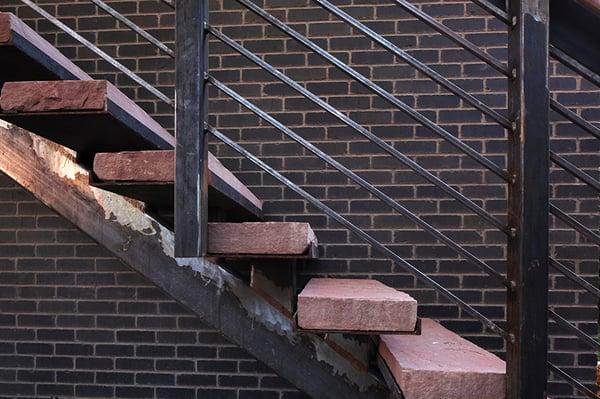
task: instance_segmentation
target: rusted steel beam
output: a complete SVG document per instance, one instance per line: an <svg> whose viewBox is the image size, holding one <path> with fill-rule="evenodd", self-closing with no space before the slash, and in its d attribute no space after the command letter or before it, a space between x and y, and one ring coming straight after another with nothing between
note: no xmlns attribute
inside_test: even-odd
<svg viewBox="0 0 600 399"><path fill-rule="evenodd" d="M214 328L310 396L321 399L384 399L388 391L372 376L356 368L348 359L336 352L319 337L295 333L292 320L284 316L245 283L207 259L174 259L174 236L133 202L112 193L89 186L89 173L75 162L75 154L57 145L23 130L0 122L0 170L31 193L43 203L65 218L132 268L202 319L209 326Z"/></svg>
<svg viewBox="0 0 600 399"><path fill-rule="evenodd" d="M549 194L549 101L548 78L549 0L510 0L509 12L513 23L509 30L509 64L513 71L513 77L509 83L509 114L514 123L513 131L509 133L508 169L513 181L509 182L508 220L513 232L508 239L507 276L512 285L507 294L507 321L510 338L507 344L507 399L545 399L547 395L547 353L549 234L548 230Z"/></svg>

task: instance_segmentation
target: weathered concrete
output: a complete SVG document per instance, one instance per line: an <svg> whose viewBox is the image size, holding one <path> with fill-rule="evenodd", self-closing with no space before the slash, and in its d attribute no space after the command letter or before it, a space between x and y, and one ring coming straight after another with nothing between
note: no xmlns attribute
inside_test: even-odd
<svg viewBox="0 0 600 399"><path fill-rule="evenodd" d="M418 336L385 335L381 337L379 352L394 376L406 399L429 399L433 398L456 399L500 399L505 397L505 381L506 377L505 362L499 358L450 331L431 319L422 319L422 334Z"/></svg>
<svg viewBox="0 0 600 399"><path fill-rule="evenodd" d="M417 318L417 302L407 294L398 291L375 280L331 279L312 279L298 297L298 324L300 328L310 330L336 331L377 332L411 332L415 330Z"/></svg>

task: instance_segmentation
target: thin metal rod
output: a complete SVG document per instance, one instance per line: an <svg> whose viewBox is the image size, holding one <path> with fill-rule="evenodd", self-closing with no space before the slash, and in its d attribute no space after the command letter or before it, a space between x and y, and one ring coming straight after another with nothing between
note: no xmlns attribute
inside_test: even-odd
<svg viewBox="0 0 600 399"><path fill-rule="evenodd" d="M511 22L508 13L496 6L487 0L470 0L474 3L486 11L506 24L510 26Z"/></svg>
<svg viewBox="0 0 600 399"><path fill-rule="evenodd" d="M242 46L218 30L209 25L209 32L214 36L260 67L271 74L285 84L296 91L333 116L378 146L400 162L474 212L489 223L502 231L506 234L510 233L508 227L496 217L492 215L459 192L389 144L317 96Z"/></svg>
<svg viewBox="0 0 600 399"><path fill-rule="evenodd" d="M327 0L312 0L322 7L332 13L355 29L359 31L392 53L397 57L430 78L438 84L447 90L500 124L507 129L512 130L512 124L509 119L499 113L488 106L483 102L426 65L379 34L351 16Z"/></svg>
<svg viewBox="0 0 600 399"><path fill-rule="evenodd" d="M598 245L600 245L600 235L599 235L585 226L577 220L564 212L554 205L550 204L550 213L552 214L577 231L583 235L584 235L593 242Z"/></svg>
<svg viewBox="0 0 600 399"><path fill-rule="evenodd" d="M559 375L569 383L573 387L580 392L592 399L597 399L598 397L597 395L578 381L570 375L552 363L548 362L548 366L550 370Z"/></svg>
<svg viewBox="0 0 600 399"><path fill-rule="evenodd" d="M550 308L548 311L550 317L558 324L575 335L583 341L587 345L596 351L600 350L600 343L595 339L591 337L577 327L572 324L567 320L552 310Z"/></svg>
<svg viewBox="0 0 600 399"><path fill-rule="evenodd" d="M563 157L557 154L550 150L550 158L552 161L577 178L586 183L593 188L598 191L600 191L600 182L592 177L588 174L584 172L576 166Z"/></svg>
<svg viewBox="0 0 600 399"><path fill-rule="evenodd" d="M550 106L553 110L557 112L575 124L594 136L600 140L600 128L589 122L584 119L577 114L554 99L550 98Z"/></svg>
<svg viewBox="0 0 600 399"><path fill-rule="evenodd" d="M161 51L173 58L175 57L175 52L159 40L151 35L146 31L114 9L105 3L101 0L88 0L103 10L128 27L137 34L142 37Z"/></svg>
<svg viewBox="0 0 600 399"><path fill-rule="evenodd" d="M164 94L137 75L119 62L73 30L50 14L33 2L29 0L19 0L23 3L27 5L37 13L44 17L51 23L69 35L88 49L96 54L114 67L119 70L131 79L150 92L158 98L172 107L174 107L174 102Z"/></svg>
<svg viewBox="0 0 600 399"><path fill-rule="evenodd" d="M552 45L549 48L550 54L556 59L574 71L578 73L589 81L600 87L600 75L592 71L559 49Z"/></svg>
<svg viewBox="0 0 600 399"><path fill-rule="evenodd" d="M511 76L508 66L493 56L489 54L470 41L455 32L422 10L406 0L392 0L399 6L416 18L420 20L470 53L498 71L507 77Z"/></svg>
<svg viewBox="0 0 600 399"><path fill-rule="evenodd" d="M174 9L175 7L175 1L173 0L158 0L165 4Z"/></svg>
<svg viewBox="0 0 600 399"><path fill-rule="evenodd" d="M291 190L302 197L316 208L343 226L384 255L390 259L396 264L413 275L419 280L432 288L441 295L445 297L467 313L480 321L492 331L508 340L510 339L506 332L495 323L486 317L434 280L422 272L417 268L405 260L400 257L394 252L332 209L288 179L271 167L220 132L210 125L207 130L218 139L240 154Z"/></svg>
<svg viewBox="0 0 600 399"><path fill-rule="evenodd" d="M495 174L508 182L510 179L507 172L499 167L493 162L486 158L444 129L373 82L329 53L270 14L249 0L235 0L280 30L285 33L330 62L344 72L395 106L414 120L420 123L439 136L445 139L451 144L465 153L481 165L487 168Z"/></svg>
<svg viewBox="0 0 600 399"><path fill-rule="evenodd" d="M571 270L570 268L554 259L555 258L550 258L550 265L565 275L569 279L600 299L600 289L583 278L576 273Z"/></svg>
<svg viewBox="0 0 600 399"><path fill-rule="evenodd" d="M283 124L272 117L225 85L209 75L209 82L217 88L261 118L278 130L311 152L320 159L336 169L349 179L371 193L383 202L426 231L440 241L444 243L466 259L495 278L509 289L511 286L504 276L435 228L401 205L386 194L337 161L333 158L300 136Z"/></svg>

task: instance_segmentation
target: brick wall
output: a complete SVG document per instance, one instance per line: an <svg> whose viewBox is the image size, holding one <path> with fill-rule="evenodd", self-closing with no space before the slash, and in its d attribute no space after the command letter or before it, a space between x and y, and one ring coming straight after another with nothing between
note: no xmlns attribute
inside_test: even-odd
<svg viewBox="0 0 600 399"><path fill-rule="evenodd" d="M214 75L393 197L497 269L503 271L506 252L504 237L483 221L326 114L220 43L211 43L211 67ZM361 227L496 321L505 319L504 293L500 286L375 199L222 94L213 92L211 110L214 125ZM323 98L494 213L504 218L506 191L501 181L465 156L324 61L238 5L234 0L211 1L211 23ZM495 124L309 1L299 0L266 0L261 3L265 8L466 142L502 166L505 162L506 133ZM322 259L301 269L301 283L313 275L326 275L377 278L418 298L421 315L435 318L484 347L502 354L504 343L387 260L381 258L366 245L224 147L216 144L213 151L266 203L266 214L273 219L310 221L320 237ZM506 79L387 1L337 1L345 10L493 107L503 110L506 105ZM51 259L50 274L63 272L62 259L86 265L80 273L105 272L89 283L94 294L77 291L80 268L72 271L72 303L103 302L102 293L120 285L119 275L132 276L122 267L115 271L102 266L113 261L80 250L98 247L77 242L83 237L70 238L67 253L44 253L46 247L61 248L62 231L39 223L47 217L30 217L28 207L12 196L22 192L9 187L7 197L0 197L2 218L0 256L11 270ZM40 0L49 10L172 97L174 76L172 61L85 1ZM502 60L506 54L506 28L467 1L416 1L424 10ZM116 82L167 127L172 127L172 111L103 62L21 6L17 12L89 72ZM597 329L597 301L554 272L551 278L551 300L557 311L593 336ZM552 129L552 148L597 178L600 164L598 141L557 116ZM600 121L600 92L565 68L551 64L551 88L559 100L592 121ZM553 220L552 253L597 284L599 250L567 227ZM597 198L592 191L560 170L552 169L552 194L556 204L591 227L598 228ZM594 382L595 354L565 332L552 326L552 360L585 382ZM173 46L173 13L157 1L110 1L109 3L165 42ZM197 363L195 373L204 374L201 365L207 364L213 372L205 386L215 386L215 372L247 388L282 383L267 371L265 377L241 366L257 362L243 360L231 362L200 354L213 360ZM47 299L59 294L60 285L46 282L36 270L24 285L44 292L34 308L5 311L8 323L18 323L32 316L42 319L49 314L59 317L61 310L40 307ZM119 342L119 329L146 330L140 321L148 317L135 309L125 312L124 326L99 325L104 315L94 317L94 328L107 330L112 342ZM124 282L125 290L135 297L125 299L123 306L150 306L159 318L164 297L130 302L152 288ZM556 376L550 390L558 399L578 396ZM169 328L191 337L196 325L169 324ZM218 353L240 352L217 341L209 346ZM192 322L189 315L167 316L171 323ZM20 300L28 301L7 277L9 291ZM182 360L172 342L168 359ZM22 368L24 373L45 369L31 364ZM158 330L151 329L152 341L162 344ZM44 386L44 375L29 377ZM14 350L15 338L7 337L9 350ZM23 381L26 377L9 373L7 377ZM11 225L31 219L35 225ZM64 326L47 326L55 334ZM112 313L122 314L119 301ZM205 348L202 332L197 347ZM110 367L117 368L117 358L112 358ZM160 356L156 356L152 367L158 367ZM101 342L93 339L95 352ZM142 366L135 366L136 373L143 373ZM135 347L146 345L136 340Z"/></svg>

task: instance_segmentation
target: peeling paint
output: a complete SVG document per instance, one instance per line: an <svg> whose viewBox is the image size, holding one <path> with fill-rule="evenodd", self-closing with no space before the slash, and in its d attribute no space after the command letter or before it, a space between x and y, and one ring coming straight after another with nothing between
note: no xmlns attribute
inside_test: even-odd
<svg viewBox="0 0 600 399"><path fill-rule="evenodd" d="M326 342L316 337L312 337L313 344L315 348L317 359L330 365L333 369L333 375L341 375L356 384L361 392L365 392L372 386L378 385L377 384L376 380L369 374L356 369L351 361L341 356Z"/></svg>
<svg viewBox="0 0 600 399"><path fill-rule="evenodd" d="M294 324L291 320L276 309L265 300L256 294L253 289L238 279L227 273L227 281L228 285L239 300L250 316L257 320L259 320L270 330L288 338L293 344L297 343L298 338L294 331Z"/></svg>
<svg viewBox="0 0 600 399"><path fill-rule="evenodd" d="M151 218L144 214L138 209L128 200L124 197L96 188L90 187L93 194L96 200L104 211L106 220L114 221L122 225L147 236L156 235L155 223Z"/></svg>

